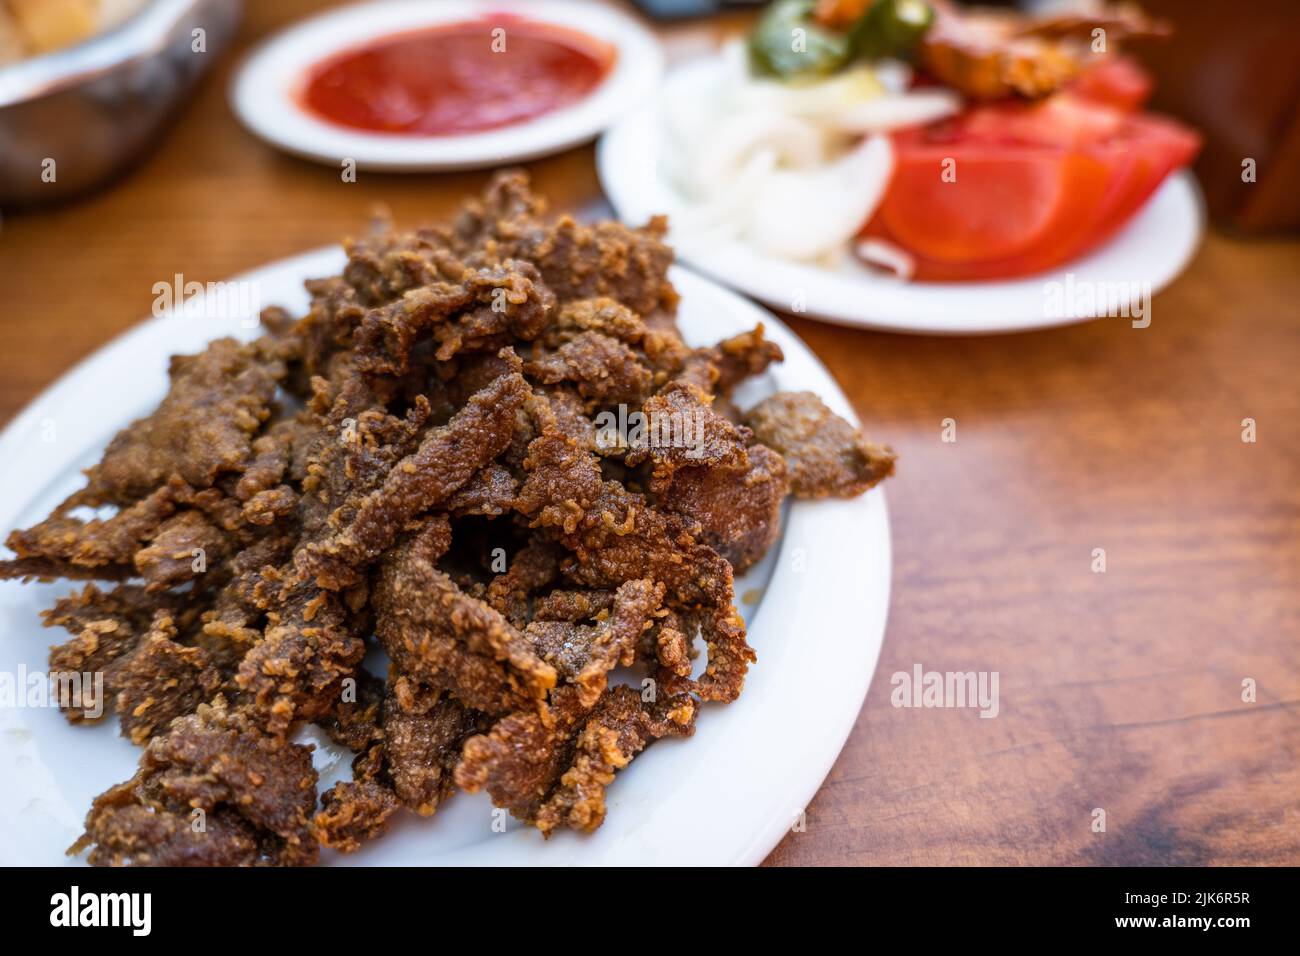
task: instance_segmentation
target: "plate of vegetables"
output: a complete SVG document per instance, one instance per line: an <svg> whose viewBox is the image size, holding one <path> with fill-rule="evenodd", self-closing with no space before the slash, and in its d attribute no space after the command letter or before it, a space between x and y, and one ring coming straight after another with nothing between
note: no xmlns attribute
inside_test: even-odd
<svg viewBox="0 0 1300 956"><path fill-rule="evenodd" d="M774 0L745 39L671 73L657 98L613 127L600 142L601 180L620 216L633 223L666 212L679 257L704 272L779 309L852 325L931 333L1003 332L1060 325L1104 315L1149 315L1149 298L1187 267L1204 228L1200 195L1187 167L1199 153L1200 135L1175 120L1142 110L1153 81L1127 49L1132 41L1163 37L1169 30L1131 6L1056 5L1050 14L962 7L944 0Z"/></svg>

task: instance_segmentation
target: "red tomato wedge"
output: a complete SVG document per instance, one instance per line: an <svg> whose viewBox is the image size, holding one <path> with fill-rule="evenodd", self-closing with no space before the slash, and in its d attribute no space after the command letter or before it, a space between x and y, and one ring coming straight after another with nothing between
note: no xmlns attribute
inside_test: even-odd
<svg viewBox="0 0 1300 956"><path fill-rule="evenodd" d="M1103 147L1127 159L1130 165L1128 174L1120 184L1112 205L1100 211L1094 237L1098 240L1107 238L1139 210L1169 175L1189 164L1195 159L1201 144L1200 136L1171 119L1148 114L1133 116L1127 122L1122 136Z"/></svg>
<svg viewBox="0 0 1300 956"><path fill-rule="evenodd" d="M1127 112L1136 111L1146 102L1152 92L1153 84L1151 77L1133 58L1120 55L1108 54L1103 56L1097 64L1086 69L1071 87L1071 92L1086 99L1112 106Z"/></svg>
<svg viewBox="0 0 1300 956"><path fill-rule="evenodd" d="M955 119L926 128L895 133L896 169L884 199L862 234L889 240L915 257L917 279L934 281L995 279L1034 274L1057 266L1090 251L1127 223L1170 173L1192 161L1200 145L1199 136L1174 121L1149 115L1136 115L1072 94L1060 94L1038 104L1003 104L975 107Z"/></svg>
<svg viewBox="0 0 1300 956"><path fill-rule="evenodd" d="M1107 189L1107 168L1088 156L1059 149L1021 149L1015 154L1003 148L966 144L935 145L908 143L899 137L897 169L876 217L893 240L915 255L940 261L971 263L1003 259L1028 252L1041 244L1063 242L1074 224L1096 207ZM956 174L953 181L943 180L945 168Z"/></svg>
<svg viewBox="0 0 1300 956"><path fill-rule="evenodd" d="M1061 93L1035 103L1011 102L978 106L967 110L954 121L958 136L963 140L991 145L1034 145L1075 147L1110 139L1120 132L1127 116L1115 107L1068 93Z"/></svg>

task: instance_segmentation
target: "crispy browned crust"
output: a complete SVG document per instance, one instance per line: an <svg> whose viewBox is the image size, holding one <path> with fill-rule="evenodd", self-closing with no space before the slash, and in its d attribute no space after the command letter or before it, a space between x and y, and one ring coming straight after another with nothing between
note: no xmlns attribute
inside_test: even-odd
<svg viewBox="0 0 1300 956"><path fill-rule="evenodd" d="M298 321L277 308L263 315L265 336L246 346L225 339L171 364L172 388L157 410L116 437L82 489L35 527L12 532L0 575L122 581L110 590L92 584L56 602L45 621L70 633L50 654L51 669L102 676L104 700L89 699L85 685L61 703L70 721L89 720L113 703L124 734L145 749L136 776L96 799L79 845L97 865L253 865L313 863L321 846L348 852L381 835L401 809L429 816L460 786L479 791L547 834L560 826L591 831L605 818L604 791L635 755L659 737L690 735L702 701L734 701L755 658L734 603L733 569L756 562L776 538L787 492L854 494L883 475L880 457L845 423L803 397L770 399L742 423L730 391L781 357L759 328L706 348L690 349L677 333L662 220L641 229L544 219L521 174L501 175L449 225L400 234L385 227L350 243L343 275L308 282L311 310ZM309 748L291 742L306 721L355 753L352 776L317 799ZM643 417L649 432L610 437L609 410ZM392 666L382 681L360 666L371 646L386 650ZM708 657L702 675L691 678L698 639ZM783 401L799 422L779 421Z"/></svg>
<svg viewBox="0 0 1300 956"><path fill-rule="evenodd" d="M471 793L486 789L496 804L548 834L561 825L588 832L602 824L605 813L605 791L619 769L624 768L648 743L665 736L690 736L699 705L687 694L667 698L656 704L644 702L637 690L621 685L602 694L592 707L582 704L578 691L566 688L556 694L548 717L529 712L514 714L497 723L489 734L473 737L464 744L464 756L456 771L456 783Z"/></svg>
<svg viewBox="0 0 1300 956"><path fill-rule="evenodd" d="M540 658L554 667L560 679L577 686L579 702L586 706L593 704L606 689L608 673L617 665L631 666L642 634L649 626L664 597L665 585L646 579L624 582L610 598L607 606L603 600L588 601L570 592L551 601L539 614L561 615L562 619L536 617L523 632ZM598 619L594 624L577 623L588 618Z"/></svg>
<svg viewBox="0 0 1300 956"><path fill-rule="evenodd" d="M321 809L312 820L312 832L322 846L345 852L354 852L366 842L382 835L386 830L389 818L401 808L401 803L390 788L374 780L341 781L321 795Z"/></svg>
<svg viewBox="0 0 1300 956"><path fill-rule="evenodd" d="M744 418L758 439L784 457L794 494L800 498L847 497L858 495L893 474L896 456L890 448L866 441L858 431L830 410L813 392L785 393L774 395L757 404Z"/></svg>
<svg viewBox="0 0 1300 956"><path fill-rule="evenodd" d="M430 529L426 528L383 561L373 597L376 614L376 635L400 671L439 691L450 691L471 708L498 714L541 700L556 683L556 670L539 657L523 634L486 602L462 591L448 574L436 568L437 549L430 545Z"/></svg>
<svg viewBox="0 0 1300 956"><path fill-rule="evenodd" d="M86 832L72 851L91 845L90 863L100 865L271 865L314 863L319 844L310 831L310 817L316 801L316 777L308 748L263 732L244 714L230 711L221 697L176 720L167 733L150 741L135 777L98 797L86 819Z"/></svg>

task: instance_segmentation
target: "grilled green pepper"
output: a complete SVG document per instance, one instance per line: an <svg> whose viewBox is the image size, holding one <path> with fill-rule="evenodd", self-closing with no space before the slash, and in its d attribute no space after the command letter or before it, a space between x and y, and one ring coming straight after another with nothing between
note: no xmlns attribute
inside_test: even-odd
<svg viewBox="0 0 1300 956"><path fill-rule="evenodd" d="M804 76L825 76L843 67L852 55L851 36L826 29L812 18L816 0L776 0L766 10L749 36L748 46L751 68L755 73L781 77Z"/></svg>
<svg viewBox="0 0 1300 956"><path fill-rule="evenodd" d="M876 0L849 31L850 56L871 59L890 57L906 58L933 23L935 13L925 0Z"/></svg>

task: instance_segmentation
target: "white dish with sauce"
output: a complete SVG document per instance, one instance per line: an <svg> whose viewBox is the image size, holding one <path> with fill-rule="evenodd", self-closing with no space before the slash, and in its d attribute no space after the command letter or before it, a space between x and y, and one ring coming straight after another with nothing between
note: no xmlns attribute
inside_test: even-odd
<svg viewBox="0 0 1300 956"><path fill-rule="evenodd" d="M657 39L633 18L601 3L560 0L543 4L526 0L385 0L350 6L302 21L269 39L254 50L236 72L229 94L234 112L248 129L274 146L301 157L339 167L350 159L359 169L402 172L475 169L536 158L586 142L651 97L663 73L663 54ZM384 39L470 21L484 25L484 50L509 57L510 18L560 28L612 48L614 61L592 91L577 101L512 124L479 131L432 134L416 132L376 132L327 120L303 103L306 84L321 64Z"/></svg>

